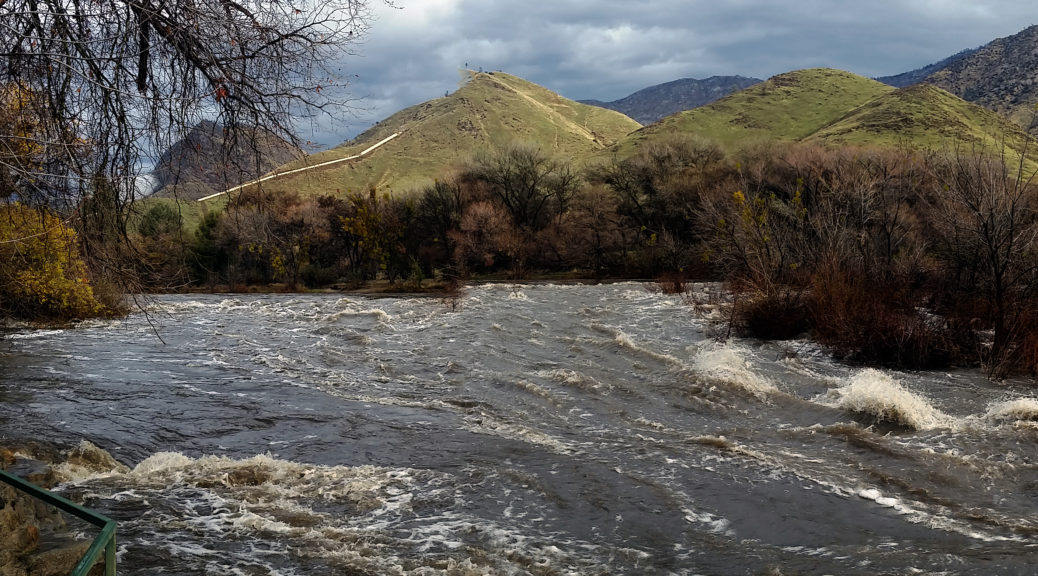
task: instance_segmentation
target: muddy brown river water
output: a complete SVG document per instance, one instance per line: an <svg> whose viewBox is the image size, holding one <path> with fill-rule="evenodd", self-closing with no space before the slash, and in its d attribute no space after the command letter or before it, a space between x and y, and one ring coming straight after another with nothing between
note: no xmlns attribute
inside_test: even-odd
<svg viewBox="0 0 1038 576"><path fill-rule="evenodd" d="M58 330L17 329L0 340L0 443L104 451L127 468L60 464L62 493L119 520L119 574L295 575L314 574L559 574L1038 574L1038 398L1031 382L990 383L975 371L905 373L842 366L810 342L715 341L707 337L706 322L675 298L631 283L593 286L471 286L455 305L433 298L367 298L336 295L160 296L145 314Z"/></svg>

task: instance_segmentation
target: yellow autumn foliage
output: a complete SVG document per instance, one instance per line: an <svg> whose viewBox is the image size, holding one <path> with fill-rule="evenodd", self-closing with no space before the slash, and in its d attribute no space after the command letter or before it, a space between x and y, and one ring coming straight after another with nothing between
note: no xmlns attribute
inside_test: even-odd
<svg viewBox="0 0 1038 576"><path fill-rule="evenodd" d="M5 167L4 173L9 179L12 171L29 174L40 169L40 156L45 151L36 136L40 130L37 114L33 107L33 93L20 85L0 85L0 161ZM9 180L0 192L0 197L8 196L14 191L10 189L11 184Z"/></svg>
<svg viewBox="0 0 1038 576"><path fill-rule="evenodd" d="M76 319L101 315L106 311L95 297L87 275L87 269L79 254L76 232L49 210L33 208L19 203L0 204L0 315L34 319Z"/></svg>

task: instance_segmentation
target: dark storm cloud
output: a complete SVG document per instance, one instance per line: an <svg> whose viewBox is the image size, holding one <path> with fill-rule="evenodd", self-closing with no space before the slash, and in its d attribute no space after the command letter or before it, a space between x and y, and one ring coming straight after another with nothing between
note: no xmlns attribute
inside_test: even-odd
<svg viewBox="0 0 1038 576"><path fill-rule="evenodd" d="M907 71L1019 31L1037 21L1027 3L1012 1L981 2L942 0L847 2L828 0L768 1L764 0L702 1L652 0L642 2L571 0L521 2L477 0L398 0L399 9L377 6L378 17L357 56L347 57L342 66L359 109L334 126L321 123L314 129L314 140L333 145L400 109L457 89L461 67L505 70L572 98L616 99L647 86L680 78L735 74L764 78L793 69L821 66L839 68L870 77Z"/></svg>

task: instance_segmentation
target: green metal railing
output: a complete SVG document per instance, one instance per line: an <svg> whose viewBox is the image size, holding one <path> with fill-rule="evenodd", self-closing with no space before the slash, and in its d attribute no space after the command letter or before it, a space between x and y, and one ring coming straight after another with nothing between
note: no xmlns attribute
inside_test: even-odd
<svg viewBox="0 0 1038 576"><path fill-rule="evenodd" d="M101 530L85 554L79 561L69 576L86 576L103 552L104 558L105 576L116 576L116 522L105 516L92 511L17 477L0 470L0 480L29 495L93 525Z"/></svg>

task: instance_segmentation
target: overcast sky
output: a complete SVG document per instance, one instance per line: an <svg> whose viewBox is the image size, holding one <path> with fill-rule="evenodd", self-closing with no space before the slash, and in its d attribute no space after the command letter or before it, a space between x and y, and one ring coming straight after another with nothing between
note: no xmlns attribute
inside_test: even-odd
<svg viewBox="0 0 1038 576"><path fill-rule="evenodd" d="M763 78L804 67L833 67L872 77L906 72L1019 31L1038 22L1038 13L1030 3L1017 0L689 0L395 0L396 9L371 0L375 18L361 45L342 64L358 109L334 123L322 123L303 136L326 146L336 145L396 111L457 89L462 67L510 72L573 99L616 100L642 88L680 78L739 75Z"/></svg>

